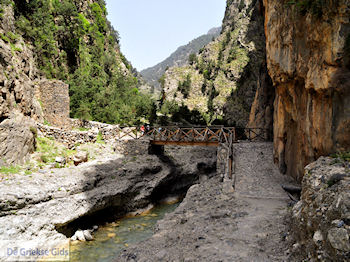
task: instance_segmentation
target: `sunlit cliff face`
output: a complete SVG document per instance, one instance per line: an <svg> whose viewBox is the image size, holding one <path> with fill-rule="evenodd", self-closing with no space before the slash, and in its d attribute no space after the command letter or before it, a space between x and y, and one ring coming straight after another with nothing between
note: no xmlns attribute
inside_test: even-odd
<svg viewBox="0 0 350 262"><path fill-rule="evenodd" d="M303 169L305 165L322 155L327 155L338 150L350 150L350 74L346 44L350 34L349 18L350 14L350 3L344 0L338 1L324 8L323 15L316 15L311 12L302 13L293 6L287 6L283 1L275 0L264 0L265 12L265 25L267 61L268 70L276 90L276 96L274 104L274 139L275 161L279 163L280 170L289 174L300 180L303 174Z"/></svg>

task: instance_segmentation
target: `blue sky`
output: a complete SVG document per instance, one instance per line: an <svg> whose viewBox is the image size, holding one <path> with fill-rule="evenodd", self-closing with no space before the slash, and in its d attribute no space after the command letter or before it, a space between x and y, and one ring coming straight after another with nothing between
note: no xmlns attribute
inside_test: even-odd
<svg viewBox="0 0 350 262"><path fill-rule="evenodd" d="M226 0L106 0L108 13L108 17L115 29L119 32L121 39L121 50L134 67L141 70L154 65L162 61L180 46L186 44L193 39L207 32L211 28L220 26L225 13Z"/></svg>

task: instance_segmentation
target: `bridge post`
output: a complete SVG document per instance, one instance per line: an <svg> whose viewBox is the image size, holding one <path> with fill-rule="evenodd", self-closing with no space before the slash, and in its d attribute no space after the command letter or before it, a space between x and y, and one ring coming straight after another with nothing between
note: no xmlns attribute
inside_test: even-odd
<svg viewBox="0 0 350 262"><path fill-rule="evenodd" d="M226 178L225 177L227 162L228 148L225 147L224 144L220 144L217 149L217 170L216 168L217 175L221 176L222 178Z"/></svg>
<svg viewBox="0 0 350 262"><path fill-rule="evenodd" d="M228 193L232 193L234 190L235 175L234 172L234 159L233 146L231 142L228 146L228 144L224 144L222 143L218 146L217 155L217 175L221 176L223 180L223 192Z"/></svg>

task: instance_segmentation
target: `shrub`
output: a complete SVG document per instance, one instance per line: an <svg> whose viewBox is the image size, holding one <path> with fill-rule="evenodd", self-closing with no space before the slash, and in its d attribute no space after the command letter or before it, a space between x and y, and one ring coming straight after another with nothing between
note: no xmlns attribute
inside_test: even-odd
<svg viewBox="0 0 350 262"><path fill-rule="evenodd" d="M20 172L21 170L22 169L18 166L14 166L12 165L7 167L5 166L1 166L0 169L0 173L3 174L7 174L5 175L12 174L16 174Z"/></svg>
<svg viewBox="0 0 350 262"><path fill-rule="evenodd" d="M80 13L79 13L77 17L77 18L84 30L84 31L88 32L90 27L90 22L85 18L84 14Z"/></svg>
<svg viewBox="0 0 350 262"><path fill-rule="evenodd" d="M184 98L188 98L191 88L191 77L189 73L186 77L186 78L183 82L179 81L178 85L178 89L177 90L181 92L183 94Z"/></svg>
<svg viewBox="0 0 350 262"><path fill-rule="evenodd" d="M189 59L188 60L190 65L192 65L196 62L197 58L196 54L192 53L189 55Z"/></svg>
<svg viewBox="0 0 350 262"><path fill-rule="evenodd" d="M12 41L10 42L14 42L18 40L19 36L11 32L7 32L7 34L8 38Z"/></svg>
<svg viewBox="0 0 350 262"><path fill-rule="evenodd" d="M103 144L105 144L105 141L104 140L101 132L99 132L96 139L96 143Z"/></svg>
<svg viewBox="0 0 350 262"><path fill-rule="evenodd" d="M0 33L0 38L4 41L8 43L10 43L10 39L5 35Z"/></svg>

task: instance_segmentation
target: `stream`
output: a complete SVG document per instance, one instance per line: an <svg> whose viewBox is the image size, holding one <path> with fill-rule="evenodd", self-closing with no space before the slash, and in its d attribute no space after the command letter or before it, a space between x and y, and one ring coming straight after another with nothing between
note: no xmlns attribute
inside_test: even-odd
<svg viewBox="0 0 350 262"><path fill-rule="evenodd" d="M70 262L110 262L115 261L115 259L120 252L131 244L136 244L148 239L154 234L154 228L158 220L162 219L166 213L169 213L175 210L179 203L174 204L164 204L157 206L147 213L142 215L122 219L115 222L100 226L98 230L94 234L94 240L89 242L73 242L70 249Z"/></svg>

